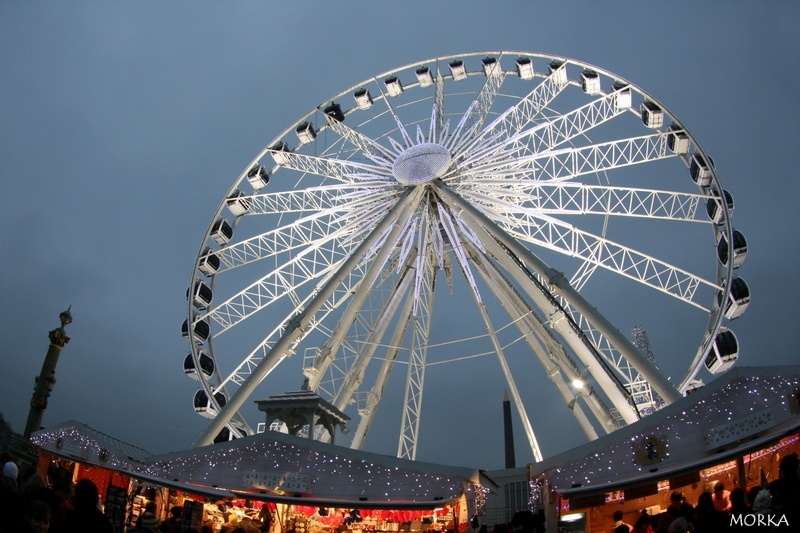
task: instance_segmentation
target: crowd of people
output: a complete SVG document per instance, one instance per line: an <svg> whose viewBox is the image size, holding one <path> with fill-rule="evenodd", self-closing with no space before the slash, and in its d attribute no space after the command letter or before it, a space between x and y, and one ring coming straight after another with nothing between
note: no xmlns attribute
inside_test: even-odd
<svg viewBox="0 0 800 533"><path fill-rule="evenodd" d="M203 524L200 530L184 529L183 506L173 505L164 521L159 518L154 501L148 502L134 524L126 528L124 532L116 531L108 517L103 513L100 492L94 482L88 478L80 479L74 486L70 477L54 477L51 487L47 479L39 473L31 471L22 476L17 465L5 453L0 458L3 472L0 478L0 533L213 533L211 524ZM231 533L261 533L265 528L240 527L227 530ZM264 520L267 531L270 520Z"/></svg>
<svg viewBox="0 0 800 533"><path fill-rule="evenodd" d="M669 507L662 513L651 515L644 509L633 524L625 523L622 511L616 511L612 518L614 522L610 533L722 533L739 529L753 533L789 531L800 531L800 462L796 453L781 458L778 479L762 486L755 486L747 491L737 486L728 492L723 483L716 483L712 491L705 491L700 494L695 505L689 503L681 492L676 491L671 494Z"/></svg>
<svg viewBox="0 0 800 533"><path fill-rule="evenodd" d="M80 479L73 487L70 479L58 478L50 487L44 476L39 473L32 473L22 481L16 464L5 457L0 459L3 465L3 474L0 478L0 533L117 533L109 520L102 511L98 487L89 479ZM169 518L162 522L155 514L154 509L147 509L137 520L136 526L128 529L126 533L176 533L180 531L182 507L176 506L171 510Z"/></svg>

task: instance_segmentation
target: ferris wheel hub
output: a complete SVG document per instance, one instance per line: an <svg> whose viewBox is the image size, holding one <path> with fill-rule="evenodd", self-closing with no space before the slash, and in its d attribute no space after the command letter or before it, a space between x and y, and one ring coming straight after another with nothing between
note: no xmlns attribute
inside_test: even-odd
<svg viewBox="0 0 800 533"><path fill-rule="evenodd" d="M411 146L400 154L392 166L392 174L399 183L406 185L418 185L427 183L442 176L449 168L452 158L449 150L440 144L432 143L424 143Z"/></svg>

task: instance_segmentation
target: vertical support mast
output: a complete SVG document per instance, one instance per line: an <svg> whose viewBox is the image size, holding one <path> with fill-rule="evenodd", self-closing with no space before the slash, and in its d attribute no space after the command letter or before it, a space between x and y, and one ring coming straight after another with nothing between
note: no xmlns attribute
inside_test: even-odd
<svg viewBox="0 0 800 533"><path fill-rule="evenodd" d="M361 419L350 445L351 449L361 449L372 422L375 416L377 408L381 400L389 377L394 367L402 340L405 336L412 317L414 300L410 287L413 278L408 271L404 276L402 292L407 295L401 311L401 316L390 341L388 349L376 379L367 397L365 408L359 410Z"/></svg>
<svg viewBox="0 0 800 533"><path fill-rule="evenodd" d="M416 274L422 278L413 294L415 302L415 312L411 319L412 331L412 336L408 374L405 391L404 406L397 456L415 461L419 434L419 427L421 415L428 342L431 324L434 294L435 261L432 250L424 242L419 254L418 268L424 269Z"/></svg>

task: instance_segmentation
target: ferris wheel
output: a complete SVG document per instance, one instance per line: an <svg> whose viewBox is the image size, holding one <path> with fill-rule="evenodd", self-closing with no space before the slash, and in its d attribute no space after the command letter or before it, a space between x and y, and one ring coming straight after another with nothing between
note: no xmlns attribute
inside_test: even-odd
<svg viewBox="0 0 800 533"><path fill-rule="evenodd" d="M745 237L732 226L733 197L718 180L713 162L691 134L661 102L619 76L573 59L526 52L494 51L428 59L376 75L332 96L278 133L233 182L210 221L194 265L182 333L190 343L183 370L200 384L193 401L196 411L210 420L197 445L258 432L254 400L299 387L301 382L350 417L352 448L362 447L392 379L401 382L403 401L396 421L399 457L416 459L424 393L433 367L486 359L501 375L521 418L534 458L542 459L528 403L525 371L545 375L589 439L610 432L679 397L705 374L724 371L736 361L740 347L728 323L742 314L750 301L749 288L737 272L748 251ZM645 355L622 330L641 325L671 342L654 357ZM664 368L680 368L674 380L667 378Z"/></svg>

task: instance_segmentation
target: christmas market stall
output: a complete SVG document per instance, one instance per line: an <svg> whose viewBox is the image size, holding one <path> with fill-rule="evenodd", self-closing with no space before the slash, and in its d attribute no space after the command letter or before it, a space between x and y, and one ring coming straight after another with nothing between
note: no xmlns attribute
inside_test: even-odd
<svg viewBox="0 0 800 533"><path fill-rule="evenodd" d="M245 438L150 458L142 473L154 479L224 490L239 500L264 501L274 505L279 524L288 530L308 529L397 531L403 528L410 531L457 529L459 524L466 525L467 518L480 511L488 481L476 470L413 461L360 451L283 433L269 431ZM288 524L283 513L292 513L297 520L302 515L314 522L301 528Z"/></svg>
<svg viewBox="0 0 800 533"><path fill-rule="evenodd" d="M34 433L32 438L45 461L74 461L84 474L96 470L106 476L95 480L106 501L106 514L120 506L118 523L132 524L146 505L155 503L158 515L164 520L172 507L182 506L188 525L199 530L202 525L225 531L246 525L261 531L303 533L322 531L457 531L465 529L470 517L481 512L489 481L476 470L413 461L365 452L277 432L266 432L244 438L157 456L126 445L75 421Z"/></svg>
<svg viewBox="0 0 800 533"><path fill-rule="evenodd" d="M548 531L570 532L607 532L614 522L613 513L621 510L625 522L632 524L645 511L652 516L666 511L673 496L695 506L701 493L712 492L719 482L729 491L739 487L746 491L757 485L766 485L778 478L781 458L800 452L800 366L738 367L674 403L634 423L589 443L527 467L530 487L543 503Z"/></svg>

